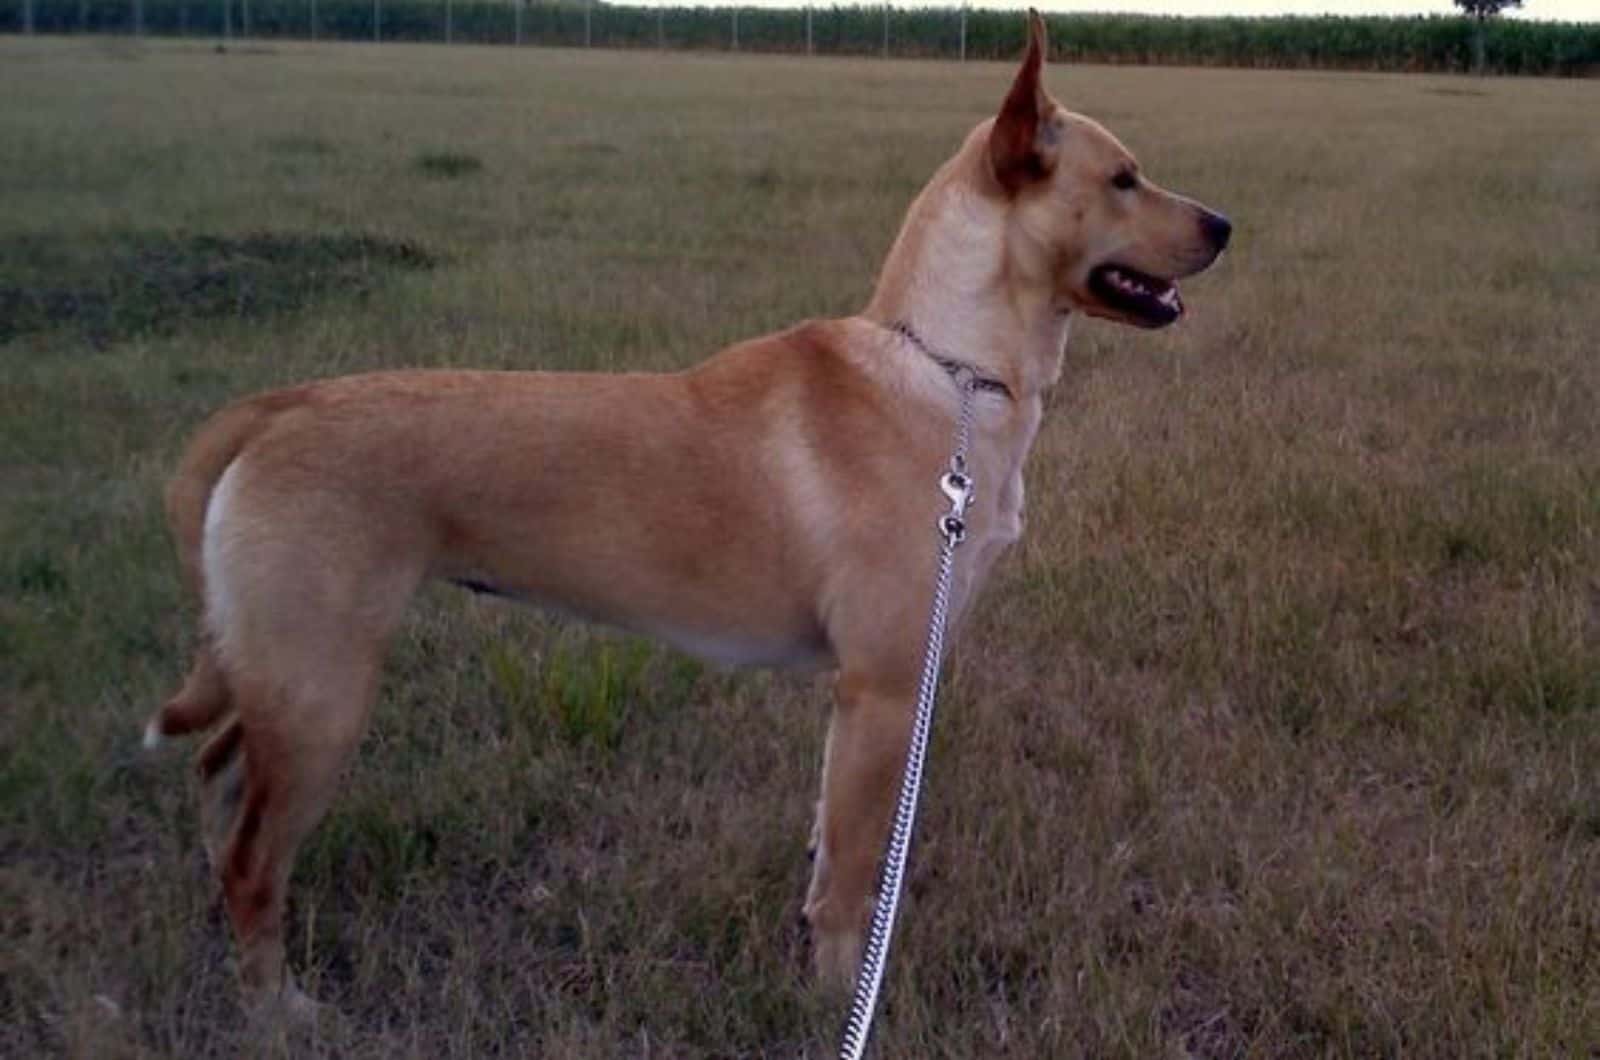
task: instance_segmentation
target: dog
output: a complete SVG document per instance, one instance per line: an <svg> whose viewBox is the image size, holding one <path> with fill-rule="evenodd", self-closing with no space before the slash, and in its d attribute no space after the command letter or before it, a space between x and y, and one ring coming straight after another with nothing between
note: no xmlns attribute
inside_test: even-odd
<svg viewBox="0 0 1600 1060"><path fill-rule="evenodd" d="M422 581L437 578L656 637L685 651L723 663L821 667L837 671L836 698L824 749L813 871L804 906L820 978L846 988L855 974L914 709L937 552L938 475L948 464L964 379L973 381L969 470L978 485L951 583L951 623L966 611L998 555L1023 532L1023 467L1041 421L1043 393L1058 380L1071 317L1078 312L1151 329L1171 324L1185 312L1174 282L1209 267L1230 240L1227 218L1148 181L1127 149L1098 123L1062 108L1042 87L1046 27L1033 11L1023 61L997 115L978 124L912 203L864 311L735 344L689 370L667 374L417 371L342 377L245 398L216 413L192 438L165 498L185 582L203 603L203 626L190 675L147 724L146 741L213 730L197 757L203 839L220 881L247 1000L315 1010L295 986L283 953L285 890L298 846L323 815L368 719L386 642Z"/></svg>

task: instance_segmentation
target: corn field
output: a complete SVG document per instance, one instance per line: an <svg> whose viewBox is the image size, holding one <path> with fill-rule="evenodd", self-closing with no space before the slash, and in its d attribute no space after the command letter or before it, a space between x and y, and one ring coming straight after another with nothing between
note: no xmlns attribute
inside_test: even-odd
<svg viewBox="0 0 1600 1060"><path fill-rule="evenodd" d="M183 36L417 41L834 54L881 54L905 57L993 59L1014 57L1023 45L1023 21L1014 11L869 7L767 8L645 7L496 0L11 0L0 12L0 32L137 33ZM1050 15L1055 58L1105 63L1456 72L1472 69L1476 26L1465 17L1164 17L1088 14ZM1600 23L1543 23L1499 19L1483 25L1485 69L1492 73L1570 77L1600 75Z"/></svg>

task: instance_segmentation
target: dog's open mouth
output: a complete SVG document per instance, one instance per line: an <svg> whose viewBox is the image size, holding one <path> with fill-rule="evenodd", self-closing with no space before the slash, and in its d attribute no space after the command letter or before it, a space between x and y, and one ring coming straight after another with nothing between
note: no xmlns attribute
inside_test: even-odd
<svg viewBox="0 0 1600 1060"><path fill-rule="evenodd" d="M1149 275L1124 265L1104 264L1093 269L1089 276L1089 289L1094 296L1138 325L1153 328L1169 325L1183 315L1184 308L1175 284Z"/></svg>

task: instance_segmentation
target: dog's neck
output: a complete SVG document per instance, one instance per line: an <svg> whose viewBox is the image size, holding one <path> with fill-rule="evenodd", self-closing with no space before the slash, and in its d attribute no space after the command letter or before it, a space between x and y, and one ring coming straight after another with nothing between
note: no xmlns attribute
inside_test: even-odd
<svg viewBox="0 0 1600 1060"><path fill-rule="evenodd" d="M947 163L914 202L883 267L875 293L862 315L888 328L902 322L914 328L927 344L1004 383L1018 400L1034 399L1060 376L1062 351L1069 331L1069 317L1055 308L1047 282L1029 283L1014 265L1007 241L1007 206L1003 199L975 190L972 151L965 149Z"/></svg>
<svg viewBox="0 0 1600 1060"><path fill-rule="evenodd" d="M978 366L944 354L929 345L912 326L903 321L897 321L891 329L965 386L969 382L976 390L985 390L1001 394L1008 398L1015 398L1010 389L1003 380L984 374Z"/></svg>

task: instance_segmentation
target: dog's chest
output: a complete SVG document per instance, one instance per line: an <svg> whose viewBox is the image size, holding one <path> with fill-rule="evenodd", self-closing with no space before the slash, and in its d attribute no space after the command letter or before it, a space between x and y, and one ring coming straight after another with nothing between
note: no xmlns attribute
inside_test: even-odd
<svg viewBox="0 0 1600 1060"><path fill-rule="evenodd" d="M988 447L989 459L977 461L974 470L980 497L975 517L969 521L968 547L971 558L960 588L963 606L981 588L997 558L1021 537L1024 528L1025 496L1023 468L1037 431L1041 410L1035 401L1023 407L1020 427L1009 437L993 439ZM993 501L984 504L983 495L985 490Z"/></svg>
<svg viewBox="0 0 1600 1060"><path fill-rule="evenodd" d="M975 545L974 551L991 558L1020 539L1024 528L1025 494L1023 478L1020 466L994 477L999 480L990 488L994 490L994 502L987 512L980 510L977 519L969 520L969 531Z"/></svg>
<svg viewBox="0 0 1600 1060"><path fill-rule="evenodd" d="M1035 440L1042 417L1042 403L1036 398L1026 402L1020 410L1020 421L1013 435L995 447L995 457L988 470L995 485L995 502L991 525L985 529L986 543L999 550L1020 539L1024 524L1025 492L1023 474L1024 466Z"/></svg>
<svg viewBox="0 0 1600 1060"><path fill-rule="evenodd" d="M994 545L1002 548L1011 545L1020 538L1024 525L1025 495L1022 471L1019 465L1004 480L999 491L992 535Z"/></svg>

